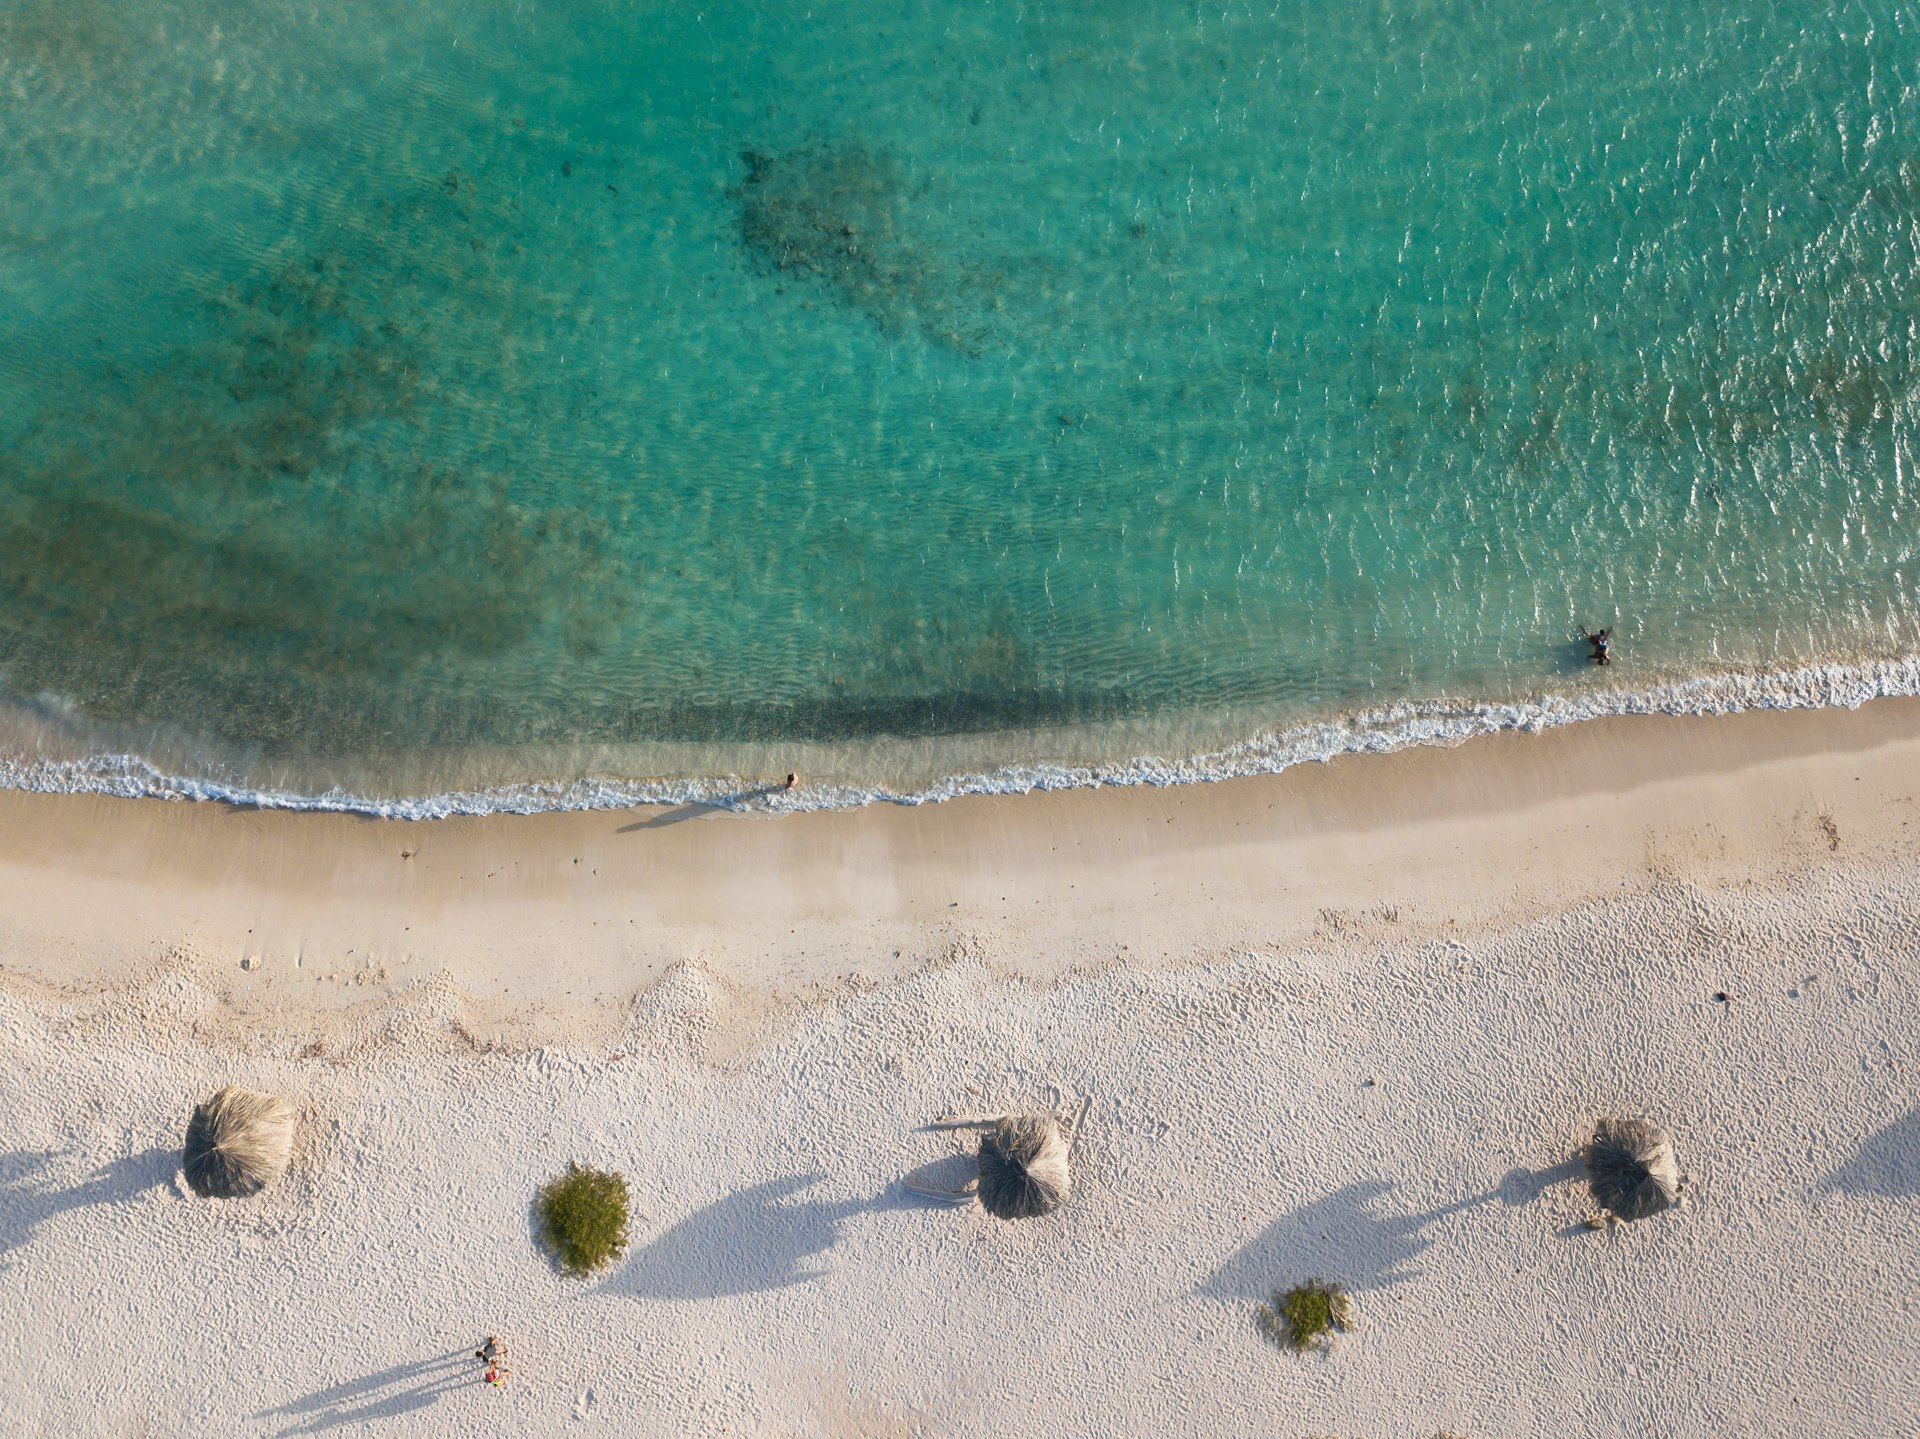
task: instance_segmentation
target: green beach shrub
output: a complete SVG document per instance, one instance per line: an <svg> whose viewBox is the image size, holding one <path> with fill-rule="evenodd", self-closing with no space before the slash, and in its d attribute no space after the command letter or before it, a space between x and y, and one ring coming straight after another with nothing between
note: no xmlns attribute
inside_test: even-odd
<svg viewBox="0 0 1920 1439"><path fill-rule="evenodd" d="M1330 1347L1335 1334L1351 1331L1354 1321L1351 1297L1338 1286L1315 1278L1275 1296L1271 1304L1263 1303L1256 1307L1256 1324L1262 1334L1276 1343L1297 1353L1315 1347Z"/></svg>
<svg viewBox="0 0 1920 1439"><path fill-rule="evenodd" d="M596 1170L571 1162L566 1173L541 1189L537 1207L542 1232L562 1271L572 1276L586 1277L624 1254L629 1242L629 1193L626 1179L621 1173Z"/></svg>

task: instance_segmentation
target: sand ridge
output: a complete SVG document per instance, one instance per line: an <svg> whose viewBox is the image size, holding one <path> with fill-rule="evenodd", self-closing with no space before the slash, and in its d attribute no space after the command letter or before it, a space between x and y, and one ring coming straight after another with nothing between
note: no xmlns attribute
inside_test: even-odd
<svg viewBox="0 0 1920 1439"><path fill-rule="evenodd" d="M588 1040L679 964L695 963L737 994L745 1017L973 955L1037 981L1105 965L1190 964L1360 926L1388 935L1514 924L1591 895L1635 892L1676 874L1716 883L1754 883L1862 853L1913 853L1920 840L1920 700L1882 700L1853 711L1756 713L1714 718L1633 717L1303 767L1272 777L1204 785L966 799L935 806L769 817L697 809L408 822L0 792L0 885L13 900L0 920L4 973L66 986L122 983L131 964L181 967L257 1024L289 1023L433 982L457 987L488 1041Z"/></svg>

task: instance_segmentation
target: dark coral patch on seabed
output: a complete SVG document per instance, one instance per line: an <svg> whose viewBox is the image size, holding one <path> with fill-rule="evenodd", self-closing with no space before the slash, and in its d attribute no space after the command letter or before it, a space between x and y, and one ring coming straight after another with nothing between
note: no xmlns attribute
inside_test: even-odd
<svg viewBox="0 0 1920 1439"><path fill-rule="evenodd" d="M817 282L831 297L892 335L910 333L969 358L977 358L994 342L1011 273L997 264L963 261L943 244L929 199L933 184L924 167L911 166L896 154L852 140L825 144L805 144L782 150L745 149L740 155L746 173L734 191L742 245L755 262L771 271Z"/></svg>

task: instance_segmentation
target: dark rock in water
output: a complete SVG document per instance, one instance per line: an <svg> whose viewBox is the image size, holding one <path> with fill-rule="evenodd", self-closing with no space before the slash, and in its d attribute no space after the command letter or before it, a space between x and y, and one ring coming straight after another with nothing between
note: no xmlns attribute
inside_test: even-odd
<svg viewBox="0 0 1920 1439"><path fill-rule="evenodd" d="M753 151L742 152L749 171L739 190L741 232L747 248L778 270L819 276L869 314L891 308L900 287L912 284L914 260L900 226L904 172L897 158L855 146L793 150L777 158ZM857 237L870 237L864 253Z"/></svg>
<svg viewBox="0 0 1920 1439"><path fill-rule="evenodd" d="M1001 269L959 259L936 231L938 216L921 212L926 186L898 156L854 142L801 146L777 152L747 148L739 153L747 173L734 191L743 246L760 265L778 274L809 277L844 306L865 316L890 335L918 332L923 338L969 356L979 353L990 332L1004 276Z"/></svg>

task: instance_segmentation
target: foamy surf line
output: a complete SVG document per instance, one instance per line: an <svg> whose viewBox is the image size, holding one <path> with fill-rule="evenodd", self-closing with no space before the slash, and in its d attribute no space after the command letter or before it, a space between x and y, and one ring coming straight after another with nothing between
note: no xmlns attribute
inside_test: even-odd
<svg viewBox="0 0 1920 1439"><path fill-rule="evenodd" d="M32 792L211 802L254 808L339 813L408 820L694 804L741 812L774 813L856 808L873 802L916 805L972 796L1111 786L1170 786L1276 774L1294 766L1352 754L1385 753L1417 745L1447 746L1503 731L1534 732L1587 720L1626 715L1724 715L1759 709L1855 708L1877 698L1920 695L1920 656L1857 665L1821 664L1763 675L1706 677L1636 690L1610 690L1508 703L1409 702L1265 734L1184 759L1143 756L1091 765L1017 765L950 776L916 791L819 783L791 793L730 777L653 780L595 777L507 785L414 797L378 798L335 789L312 795L167 773L136 754L103 754L74 759L0 759L0 787Z"/></svg>

